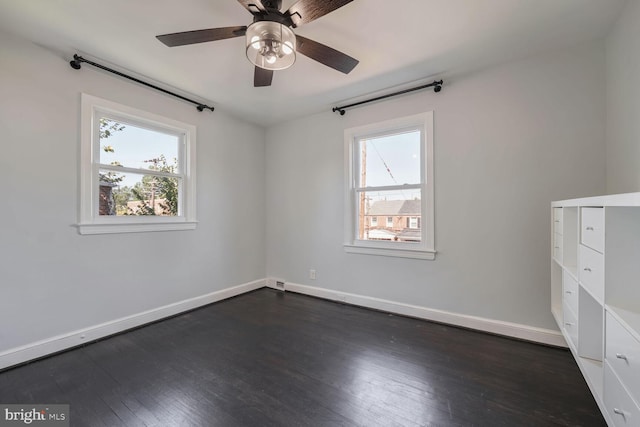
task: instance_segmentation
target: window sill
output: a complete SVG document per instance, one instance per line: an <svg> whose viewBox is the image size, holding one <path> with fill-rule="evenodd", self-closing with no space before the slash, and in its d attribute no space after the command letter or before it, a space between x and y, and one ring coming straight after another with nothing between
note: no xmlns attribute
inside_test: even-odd
<svg viewBox="0 0 640 427"><path fill-rule="evenodd" d="M345 252L350 253L370 255L406 258L428 260L435 260L436 250L418 250L412 249L392 248L368 247L349 244L344 244L344 248Z"/></svg>
<svg viewBox="0 0 640 427"><path fill-rule="evenodd" d="M178 222L156 223L128 223L106 224L76 224L80 235L107 234L124 233L147 232L169 231L192 230L196 228L197 222L192 221L190 222Z"/></svg>

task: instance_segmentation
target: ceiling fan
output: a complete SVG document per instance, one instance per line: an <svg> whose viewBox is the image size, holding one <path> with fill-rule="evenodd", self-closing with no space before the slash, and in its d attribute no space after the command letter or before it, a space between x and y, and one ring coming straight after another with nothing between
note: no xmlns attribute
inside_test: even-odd
<svg viewBox="0 0 640 427"><path fill-rule="evenodd" d="M255 65L254 78L254 87L271 86L274 71L290 67L295 61L297 52L347 75L357 65L359 61L330 47L293 33L292 29L321 17L349 3L354 0L300 0L284 12L281 12L282 0L238 0L253 16L253 23L248 26L225 27L190 31L160 35L155 37L169 47L180 46L245 36L247 58Z"/></svg>

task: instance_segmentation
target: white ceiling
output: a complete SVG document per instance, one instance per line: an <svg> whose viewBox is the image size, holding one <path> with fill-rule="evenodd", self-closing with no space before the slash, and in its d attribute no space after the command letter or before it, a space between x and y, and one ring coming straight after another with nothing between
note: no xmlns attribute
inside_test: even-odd
<svg viewBox="0 0 640 427"><path fill-rule="evenodd" d="M244 54L244 37L169 49L157 40L154 35L199 29L250 24L252 16L235 0L0 0L0 30L21 35L70 59L74 53L80 52L88 59L105 62L195 95L221 109L240 116L251 122L266 125L329 109L339 103L408 83L437 77L449 82L456 75L545 50L564 47L604 36L615 20L625 0L356 0L324 17L295 29L296 33L330 46L360 60L360 64L348 76L300 55L292 68L275 73L272 87L253 88L253 68ZM283 0L283 10L292 5L295 0Z"/></svg>

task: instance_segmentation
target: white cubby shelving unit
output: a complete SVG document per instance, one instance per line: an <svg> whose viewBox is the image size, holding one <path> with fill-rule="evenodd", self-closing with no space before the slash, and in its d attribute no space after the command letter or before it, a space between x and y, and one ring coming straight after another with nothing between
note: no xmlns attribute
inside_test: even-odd
<svg viewBox="0 0 640 427"><path fill-rule="evenodd" d="M609 426L640 426L640 193L623 194L558 201L551 203L551 235L552 239L551 282L551 310L586 381Z"/></svg>

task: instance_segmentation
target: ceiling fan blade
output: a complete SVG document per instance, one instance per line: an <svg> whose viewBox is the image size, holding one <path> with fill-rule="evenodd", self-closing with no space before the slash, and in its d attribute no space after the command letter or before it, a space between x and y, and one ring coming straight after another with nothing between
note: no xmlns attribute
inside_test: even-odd
<svg viewBox="0 0 640 427"><path fill-rule="evenodd" d="M256 66L254 73L254 87L262 87L271 86L272 81L273 77L273 70L267 70Z"/></svg>
<svg viewBox="0 0 640 427"><path fill-rule="evenodd" d="M358 60L325 45L299 35L297 35L297 52L336 70L346 74L352 71L359 62Z"/></svg>
<svg viewBox="0 0 640 427"><path fill-rule="evenodd" d="M308 23L325 15L349 3L354 0L300 0L290 7L284 15L290 16L293 22L295 27Z"/></svg>
<svg viewBox="0 0 640 427"><path fill-rule="evenodd" d="M213 41L244 36L247 28L246 26L236 26L234 27L227 27L208 29L190 31L175 33L160 35L156 36L157 39L166 45L170 47L180 46Z"/></svg>
<svg viewBox="0 0 640 427"><path fill-rule="evenodd" d="M266 10L261 0L238 0L239 3L245 7L248 11L254 15L261 13L264 13Z"/></svg>

